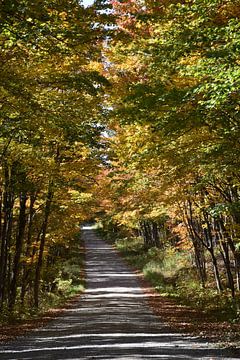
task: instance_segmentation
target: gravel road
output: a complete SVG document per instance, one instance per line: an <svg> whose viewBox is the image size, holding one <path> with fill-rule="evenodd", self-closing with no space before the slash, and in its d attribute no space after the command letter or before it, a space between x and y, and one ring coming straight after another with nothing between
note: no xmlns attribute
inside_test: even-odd
<svg viewBox="0 0 240 360"><path fill-rule="evenodd" d="M0 360L59 359L75 360L100 359L116 359L120 360L133 359L240 359L240 354L233 353L226 349L218 349L217 344L208 343L197 338L173 332L150 309L146 299L147 295L143 292L137 278L113 249L102 240L97 237L91 229L82 232L86 243L86 250L87 290L79 299L72 308L67 310L56 319L49 322L47 326L33 331L25 336L0 346Z"/></svg>

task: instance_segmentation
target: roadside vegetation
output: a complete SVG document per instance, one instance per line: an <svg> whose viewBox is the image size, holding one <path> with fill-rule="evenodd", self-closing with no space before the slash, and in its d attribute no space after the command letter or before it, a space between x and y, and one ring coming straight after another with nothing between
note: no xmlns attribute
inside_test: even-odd
<svg viewBox="0 0 240 360"><path fill-rule="evenodd" d="M102 128L100 124L102 96L108 82L102 74L102 65L100 61L101 41L105 35L101 15L92 9L86 9L76 1L22 1L2 1L0 8L0 147L0 315L2 321L9 316L15 318L26 309L25 313L33 314L57 301L61 294L65 296L71 288L77 286L77 258L72 258L72 251L77 250L79 224L90 216L87 207L91 204L91 188L100 163L98 150L101 146L101 134ZM93 23L99 24L93 28Z"/></svg>
<svg viewBox="0 0 240 360"><path fill-rule="evenodd" d="M239 29L240 1L217 0L171 1L140 1L113 1L113 10L116 15L118 35L105 51L110 63L108 77L113 84L108 101L111 112L109 120L110 136L108 140L108 165L97 178L101 186L96 188L102 211L102 221L104 226L115 234L120 233L128 239L118 243L160 291L209 311L216 312L219 318L227 318L233 321L239 321L240 281L240 142L240 113L239 102L240 70L239 66L240 50L240 34Z"/></svg>
<svg viewBox="0 0 240 360"><path fill-rule="evenodd" d="M68 278L59 269L60 264L71 272L75 269L66 256L75 245L74 238L80 222L94 218L101 221L107 230L130 240L120 240L117 245L124 250L161 292L210 311L218 312L217 316L238 322L240 287L240 96L240 0L203 0L183 1L169 0L161 2L153 0L96 0L92 6L85 8L77 0L2 1L0 9L0 210L0 313L16 314L22 306L34 312L51 298L55 301L54 291L65 293L71 284L72 275Z"/></svg>
<svg viewBox="0 0 240 360"><path fill-rule="evenodd" d="M120 252L132 268L140 272L161 297L168 299L172 299L176 305L184 305L201 312L209 317L209 322L216 321L226 321L233 324L239 323L240 315L239 309L240 303L240 299L238 296L233 300L230 289L226 286L224 291L219 293L215 286L215 279L210 258L206 258L206 266L208 275L208 279L203 287L200 281L194 258L194 251L189 247L184 249L178 246L178 243L174 246L169 243L160 248L154 246L147 249L143 238L134 236L126 235L126 230L124 233L107 231L100 229L100 233L112 243ZM222 263L220 267L222 281L224 282L224 267Z"/></svg>
<svg viewBox="0 0 240 360"><path fill-rule="evenodd" d="M25 324L28 320L36 318L37 322L41 321L41 318L44 318L49 311L54 313L54 309L59 309L67 302L84 291L85 287L85 253L80 234L76 233L70 245L62 246L58 256L54 264L49 264L42 275L41 288L39 295L39 306L37 310L33 305L34 301L33 295L29 292L24 304L21 298L21 287L18 288L16 299L16 304L13 311L8 308L7 306L2 308L0 319L0 325L13 324ZM11 329L6 333L9 335L17 329Z"/></svg>

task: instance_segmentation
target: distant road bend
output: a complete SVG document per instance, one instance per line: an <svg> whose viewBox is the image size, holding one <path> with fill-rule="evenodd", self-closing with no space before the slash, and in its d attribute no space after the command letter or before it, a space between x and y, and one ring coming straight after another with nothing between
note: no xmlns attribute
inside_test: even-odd
<svg viewBox="0 0 240 360"><path fill-rule="evenodd" d="M67 360L110 359L124 360L129 359L219 359L239 359L240 355L231 355L231 351L226 349L220 349L215 345L199 339L182 334L174 333L152 312L146 300L146 295L142 290L134 273L130 271L115 251L110 246L96 236L93 230L85 229L83 234L86 246L87 291L71 309L66 310L63 314L43 328L33 331L26 336L0 346L0 360L63 359Z"/></svg>

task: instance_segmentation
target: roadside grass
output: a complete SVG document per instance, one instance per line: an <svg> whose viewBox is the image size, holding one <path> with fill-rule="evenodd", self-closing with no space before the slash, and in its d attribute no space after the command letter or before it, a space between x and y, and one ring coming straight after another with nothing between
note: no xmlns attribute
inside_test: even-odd
<svg viewBox="0 0 240 360"><path fill-rule="evenodd" d="M163 249L153 248L147 250L144 246L143 240L139 237L134 238L122 238L115 241L116 248L122 253L124 257L133 267L142 272L144 276L160 295L168 298L175 299L178 304L182 305L186 305L204 312L207 316L212 317L217 321L227 321L233 323L238 323L240 319L239 306L239 295L238 293L235 302L231 297L230 291L227 289L220 294L215 289L213 275L210 270L210 276L205 288L202 287L198 279L197 272L193 265L192 254L187 250L179 250L169 246Z"/></svg>
<svg viewBox="0 0 240 360"><path fill-rule="evenodd" d="M20 287L18 290L18 295L16 305L13 311L9 312L7 307L3 308L0 314L0 325L15 324L34 319L43 316L49 311L54 311L54 309L58 309L64 306L65 303L84 291L85 287L85 275L84 271L85 265L85 253L82 240L78 233L72 243L72 246L64 251L64 255L60 257L52 271L46 268L43 275L43 279L40 294L39 308L37 310L35 307L31 306L33 294L29 294L24 304L21 303L20 296Z"/></svg>

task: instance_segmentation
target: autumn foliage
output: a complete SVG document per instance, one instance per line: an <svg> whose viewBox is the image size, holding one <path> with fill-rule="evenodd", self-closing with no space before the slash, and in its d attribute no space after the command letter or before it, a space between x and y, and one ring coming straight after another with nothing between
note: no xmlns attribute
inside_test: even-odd
<svg viewBox="0 0 240 360"><path fill-rule="evenodd" d="M91 201L90 187L92 186L99 162L96 155L100 130L97 118L101 110L101 98L103 90L108 83L102 74L102 65L99 61L101 39L105 37L101 24L92 29L93 22L97 21L98 15L93 9L85 9L74 1L35 1L3 1L0 10L1 83L0 94L0 308L13 310L17 302L37 307L44 294L57 288L56 284L61 268L61 259L64 259L79 229L79 225L88 215L84 207Z"/></svg>
<svg viewBox="0 0 240 360"><path fill-rule="evenodd" d="M105 51L111 65L108 75L114 86L109 102L112 109L110 124L113 135L109 140L110 147L109 194L113 202L106 207L106 222L113 222L118 229L124 227L132 234L143 236L147 248L154 246L162 247L174 239L176 245L189 243L195 258L193 266L198 270L199 280L203 287L207 286L210 273L214 274L216 290L221 293L229 288L233 298L240 290L240 267L239 228L240 217L239 198L239 42L239 1L195 1L164 1L160 2L148 1L112 1L117 20L117 36Z"/></svg>
<svg viewBox="0 0 240 360"><path fill-rule="evenodd" d="M37 307L43 293L54 287L64 252L70 248L81 221L96 218L115 231L124 230L125 234L142 238L146 250L153 248L165 249L169 244L179 251L185 250L191 253L194 260L191 265L198 275L199 286L216 288L219 293L228 292L234 299L240 295L240 249L239 130L240 40L239 21L240 5L238 0L196 0L188 1L166 0L109 1L97 0L93 6L85 8L75 1L3 1L0 10L1 85L0 90L0 307L12 311L20 301Z"/></svg>

